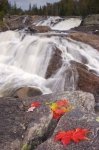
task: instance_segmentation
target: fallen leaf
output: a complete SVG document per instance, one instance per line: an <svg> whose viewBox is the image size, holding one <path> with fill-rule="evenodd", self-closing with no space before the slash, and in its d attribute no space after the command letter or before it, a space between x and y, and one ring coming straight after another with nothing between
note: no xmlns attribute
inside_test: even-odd
<svg viewBox="0 0 99 150"><path fill-rule="evenodd" d="M63 107L63 106L67 107L69 104L68 100L64 99L60 100L59 99L56 103L59 107Z"/></svg>
<svg viewBox="0 0 99 150"><path fill-rule="evenodd" d="M54 119L58 119L62 116L61 115L54 112L53 113L53 117Z"/></svg>
<svg viewBox="0 0 99 150"><path fill-rule="evenodd" d="M58 108L58 105L56 103L52 103L50 106L51 110L54 111Z"/></svg>
<svg viewBox="0 0 99 150"><path fill-rule="evenodd" d="M40 102L35 101L34 103L33 101L30 107L27 112L33 112L35 108L39 107L41 105Z"/></svg>
<svg viewBox="0 0 99 150"><path fill-rule="evenodd" d="M72 136L72 140L77 143L78 142L82 140L85 140L89 138L86 138L86 136L89 131L86 129L77 128L75 132L74 132Z"/></svg>
<svg viewBox="0 0 99 150"><path fill-rule="evenodd" d="M62 131L58 133L55 137L55 141L62 140L63 136L64 137L66 133L65 131Z"/></svg>
<svg viewBox="0 0 99 150"><path fill-rule="evenodd" d="M32 102L31 107L39 107L41 105L40 102L38 102L34 101L36 102Z"/></svg>
<svg viewBox="0 0 99 150"><path fill-rule="evenodd" d="M86 137L89 132L89 130L87 129L78 128L74 130L64 131L58 132L55 137L55 141L61 141L63 145L67 145L71 143L69 142L75 141L73 142L77 143L83 140L88 140L88 138Z"/></svg>
<svg viewBox="0 0 99 150"><path fill-rule="evenodd" d="M33 112L36 107L30 107L27 112Z"/></svg>
<svg viewBox="0 0 99 150"><path fill-rule="evenodd" d="M70 105L68 100L66 99L61 99L63 100L59 100L55 102L49 103L48 103L53 113L53 117L54 119L58 119L67 112L68 112L72 110L72 106Z"/></svg>

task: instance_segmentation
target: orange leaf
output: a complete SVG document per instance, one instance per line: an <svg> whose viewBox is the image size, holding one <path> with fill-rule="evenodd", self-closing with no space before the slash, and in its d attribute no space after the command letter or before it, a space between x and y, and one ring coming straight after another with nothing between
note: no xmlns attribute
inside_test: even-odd
<svg viewBox="0 0 99 150"><path fill-rule="evenodd" d="M50 104L50 109L51 109L53 113L53 117L54 119L58 119L67 112L71 111L72 108L71 105L70 106L68 100L64 99L60 100L59 100L55 102L50 103L49 106Z"/></svg>
<svg viewBox="0 0 99 150"><path fill-rule="evenodd" d="M52 103L50 106L51 110L54 111L58 108L58 105L56 103Z"/></svg>

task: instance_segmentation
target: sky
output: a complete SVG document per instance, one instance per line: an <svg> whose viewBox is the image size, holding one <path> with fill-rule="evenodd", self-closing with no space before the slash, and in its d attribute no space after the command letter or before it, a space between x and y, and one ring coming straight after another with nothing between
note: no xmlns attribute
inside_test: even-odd
<svg viewBox="0 0 99 150"><path fill-rule="evenodd" d="M19 8L21 6L22 9L28 9L29 7L30 2L33 6L33 4L37 4L38 7L44 5L48 2L49 3L57 2L61 0L9 0L9 3L10 1L13 5L15 1L16 3L16 4Z"/></svg>

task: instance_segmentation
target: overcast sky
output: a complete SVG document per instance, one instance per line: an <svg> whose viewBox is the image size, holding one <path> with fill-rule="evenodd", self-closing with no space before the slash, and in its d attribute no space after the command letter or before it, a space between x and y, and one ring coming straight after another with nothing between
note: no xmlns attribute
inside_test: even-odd
<svg viewBox="0 0 99 150"><path fill-rule="evenodd" d="M13 5L15 1L18 7L22 6L21 7L21 8L26 9L30 8L29 7L30 2L33 6L33 4L37 4L38 7L44 5L48 2L51 3L61 1L59 0L9 0L9 3L10 1Z"/></svg>

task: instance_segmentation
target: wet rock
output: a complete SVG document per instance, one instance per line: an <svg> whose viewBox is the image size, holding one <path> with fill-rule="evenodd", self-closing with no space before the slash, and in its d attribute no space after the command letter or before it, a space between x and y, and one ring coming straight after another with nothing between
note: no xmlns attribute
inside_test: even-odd
<svg viewBox="0 0 99 150"><path fill-rule="evenodd" d="M23 87L19 89L13 94L9 96L19 98L23 99L24 98L31 97L41 95L43 94L41 90L42 89L40 89L36 87Z"/></svg>
<svg viewBox="0 0 99 150"><path fill-rule="evenodd" d="M86 66L82 64L77 62L71 61L71 64L74 70L77 70L78 74L78 78L77 89L80 90L87 92L93 93L96 99L96 102L99 102L99 78L98 76L93 73L95 72L90 72Z"/></svg>
<svg viewBox="0 0 99 150"><path fill-rule="evenodd" d="M89 115L88 113L84 111L83 112L81 108L76 108L76 109L67 114L66 114L62 117L58 123L53 135L52 136L52 137L37 147L36 150L57 150L55 149L60 150L98 150L99 148L99 139L98 141L99 135L99 122L96 121L96 117L95 115L90 113ZM78 143L71 142L69 145L65 146L62 145L61 142L55 142L54 140L54 136L60 131L66 131L74 129L76 129L77 128L85 128L91 131L88 135L89 140L82 141Z"/></svg>
<svg viewBox="0 0 99 150"><path fill-rule="evenodd" d="M33 25L29 27L29 30L33 32L35 31L37 33L43 33L51 31L51 28L47 26L35 26Z"/></svg>
<svg viewBox="0 0 99 150"><path fill-rule="evenodd" d="M27 112L27 111L30 106L31 102L33 102L32 100L27 103L27 105L23 105L22 101L18 100L20 99L4 98L0 98L0 119L1 117L0 126L0 149L3 150L21 150L22 147L29 142L31 143L31 140L35 141L35 146L37 143L38 139L45 136L51 122L52 118L52 114L50 111L49 107L45 106L45 105L40 107L39 109L36 109L32 112Z"/></svg>
<svg viewBox="0 0 99 150"><path fill-rule="evenodd" d="M53 74L55 74L58 69L62 66L62 59L61 52L62 54L61 50L56 47L53 49L53 53L50 61L46 72L46 78L50 78Z"/></svg>
<svg viewBox="0 0 99 150"><path fill-rule="evenodd" d="M84 43L88 44L92 46L98 50L99 50L99 36L91 34L89 34L81 32L77 32L75 33L70 33L70 35L69 35L72 39L83 42Z"/></svg>
<svg viewBox="0 0 99 150"><path fill-rule="evenodd" d="M90 34L94 34L99 35L99 25L82 25L73 29L80 32L82 32Z"/></svg>
<svg viewBox="0 0 99 150"><path fill-rule="evenodd" d="M31 23L31 16L25 15L20 16L18 15L11 15L13 16L8 15L4 17L3 20L4 24L7 26L8 30L22 29L30 25Z"/></svg>

